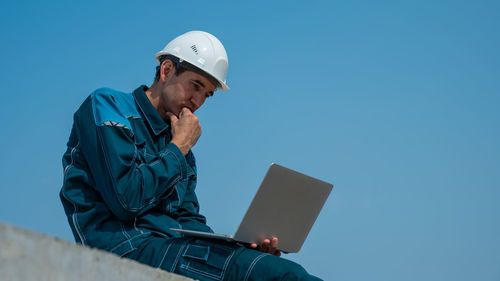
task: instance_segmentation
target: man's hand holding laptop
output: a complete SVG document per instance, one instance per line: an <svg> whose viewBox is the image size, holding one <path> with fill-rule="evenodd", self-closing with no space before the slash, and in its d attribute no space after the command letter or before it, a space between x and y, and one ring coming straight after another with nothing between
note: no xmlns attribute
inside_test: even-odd
<svg viewBox="0 0 500 281"><path fill-rule="evenodd" d="M281 256L281 251L278 250L278 239L277 237L273 237L271 241L268 239L264 239L259 246L255 243L250 243L250 248L258 250L262 252L271 254L277 256Z"/></svg>

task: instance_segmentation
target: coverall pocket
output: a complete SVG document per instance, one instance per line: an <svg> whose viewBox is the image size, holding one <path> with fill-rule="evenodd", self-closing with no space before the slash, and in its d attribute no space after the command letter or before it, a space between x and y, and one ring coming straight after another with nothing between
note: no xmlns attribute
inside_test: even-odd
<svg viewBox="0 0 500 281"><path fill-rule="evenodd" d="M226 246L206 241L198 240L192 240L186 247L182 255L182 260L180 268L181 274L192 278L204 280L222 280L229 266L232 257L235 251L233 248Z"/></svg>

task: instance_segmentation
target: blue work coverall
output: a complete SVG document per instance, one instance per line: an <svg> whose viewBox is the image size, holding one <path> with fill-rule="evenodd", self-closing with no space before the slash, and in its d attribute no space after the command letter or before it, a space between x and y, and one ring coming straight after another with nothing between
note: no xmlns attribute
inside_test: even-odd
<svg viewBox="0 0 500 281"><path fill-rule="evenodd" d="M199 212L199 206L195 191L197 176L195 159L191 150L185 157L174 143L170 143L171 131L168 123L164 122L145 94L147 86L141 86L132 93L125 93L107 88L97 89L86 99L74 115L74 123L63 159L64 177L60 197L71 228L77 243L105 250L156 267L200 280L320 280L309 274L299 265L288 260L246 248L239 244L182 237L169 229L176 228L213 232Z"/></svg>

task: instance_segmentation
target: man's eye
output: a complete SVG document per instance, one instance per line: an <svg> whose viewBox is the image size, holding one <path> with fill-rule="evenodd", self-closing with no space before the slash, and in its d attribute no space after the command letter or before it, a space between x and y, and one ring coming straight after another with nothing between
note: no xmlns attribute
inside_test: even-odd
<svg viewBox="0 0 500 281"><path fill-rule="evenodd" d="M194 88L197 92L198 91L200 90L200 86L198 84L194 83L193 84Z"/></svg>

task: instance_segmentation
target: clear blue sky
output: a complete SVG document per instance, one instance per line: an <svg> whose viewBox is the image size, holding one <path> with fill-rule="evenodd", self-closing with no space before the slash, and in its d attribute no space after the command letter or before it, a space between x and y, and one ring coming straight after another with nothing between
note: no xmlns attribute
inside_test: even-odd
<svg viewBox="0 0 500 281"><path fill-rule="evenodd" d="M0 6L1 148L0 221L74 241L58 196L62 180L61 160L72 123L72 115L90 91L104 86L130 92L141 84L151 84L155 63L153 55L171 39L189 30L205 30L217 36L227 48L230 64L228 79L232 92L215 94L198 113L204 133L194 149L198 162L199 178L198 193L202 211L215 231L231 233L235 230L270 163L276 162L333 183L334 189L300 253L287 256L326 280L500 280L500 1L349 1L296 2L248 1L243 3L202 1L1 1Z"/></svg>

